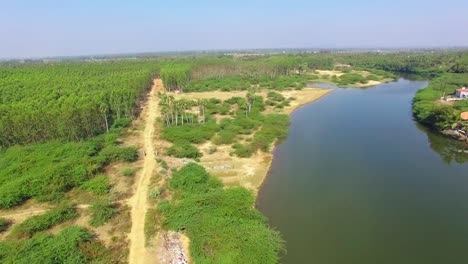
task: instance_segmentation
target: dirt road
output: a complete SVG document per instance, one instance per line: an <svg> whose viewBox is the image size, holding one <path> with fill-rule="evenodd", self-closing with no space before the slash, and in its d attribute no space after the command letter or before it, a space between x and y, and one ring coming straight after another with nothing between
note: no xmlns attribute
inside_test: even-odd
<svg viewBox="0 0 468 264"><path fill-rule="evenodd" d="M149 256L145 246L145 238L144 231L145 217L148 207L148 203L147 199L148 195L148 186L150 183L151 178L155 171L157 164L153 145L155 126L155 120L160 113L158 102L159 104L158 92L163 90L162 80L158 79L155 79L148 99L143 109L142 116L145 127L144 132L141 139L144 143L144 163L143 168L137 176L136 187L133 197L129 201L129 205L132 207L131 214L132 225L129 237L130 246L129 251L129 264L150 263L154 263L157 256Z"/></svg>

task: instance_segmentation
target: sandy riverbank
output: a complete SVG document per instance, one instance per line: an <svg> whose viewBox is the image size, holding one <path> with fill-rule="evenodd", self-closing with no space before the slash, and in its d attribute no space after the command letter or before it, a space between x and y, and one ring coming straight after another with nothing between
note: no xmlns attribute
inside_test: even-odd
<svg viewBox="0 0 468 264"><path fill-rule="evenodd" d="M259 151L249 158L241 158L229 155L232 150L230 145L215 146L211 141L197 146L203 153L200 163L214 176L221 178L226 186L232 186L239 185L249 189L257 193L268 173L273 157L274 147L267 153ZM291 90L279 92L286 98L294 97L296 99L290 102L290 106L275 112L290 114L295 110L304 105L317 100L330 93L332 89L312 88L305 88L301 90ZM216 98L225 100L234 96L245 97L246 91L222 92L187 93L176 95L177 98L195 99L202 98ZM266 97L267 91L258 92L258 94ZM216 148L216 152L209 151Z"/></svg>

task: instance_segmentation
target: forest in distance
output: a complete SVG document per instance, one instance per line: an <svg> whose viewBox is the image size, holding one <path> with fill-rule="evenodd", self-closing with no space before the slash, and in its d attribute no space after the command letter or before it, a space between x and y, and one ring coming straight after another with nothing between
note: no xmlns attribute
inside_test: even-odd
<svg viewBox="0 0 468 264"><path fill-rule="evenodd" d="M468 85L468 51L428 52L358 52L240 56L214 55L127 59L123 58L81 62L59 61L40 63L5 63L0 65L0 263L127 263L128 254L125 232L129 231L129 208L120 201L127 198L138 170L138 160L147 155L137 144L127 143L124 139L143 126L137 122L155 79L161 80L165 90L157 92L158 116L155 121L158 135L165 142L163 154L158 153L157 164L161 169L151 184L165 183L150 190L149 196L152 206L148 211L144 228L149 243L159 230L172 230L186 234L190 240L190 258L197 263L277 263L285 248L280 234L269 226L265 217L255 207L255 193L243 186L228 185L212 175L200 163L201 156L227 148L231 157L247 159L256 153L269 153L277 141L287 136L290 119L284 111L299 99L287 94L305 89L310 83L323 82L354 89L376 82L389 82L404 74L412 74L430 80L428 87L417 92L413 102L413 110L416 120L429 127L440 131L455 127L468 131L468 124L460 119L460 113L468 111L468 100L441 105L438 101L442 95L454 93L455 89ZM39 206L41 213L24 219L6 217L26 206ZM113 167L130 188L116 195L117 179L111 175ZM223 98L196 96L205 93L228 92L234 95ZM178 167L163 158L167 156L187 163ZM209 144L209 149L203 150L203 144ZM184 98L183 94L190 94L193 98Z"/></svg>

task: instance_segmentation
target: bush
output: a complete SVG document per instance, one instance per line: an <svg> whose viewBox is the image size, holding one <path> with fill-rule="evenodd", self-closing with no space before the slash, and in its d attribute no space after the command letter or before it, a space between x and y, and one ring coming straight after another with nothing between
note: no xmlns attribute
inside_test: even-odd
<svg viewBox="0 0 468 264"><path fill-rule="evenodd" d="M282 95L276 92L269 92L267 95L268 99L275 102L281 102L285 100L285 97Z"/></svg>
<svg viewBox="0 0 468 264"><path fill-rule="evenodd" d="M198 158L202 156L202 153L194 146L187 142L177 142L167 149L166 151L168 155L173 156L179 158L194 158L192 159Z"/></svg>
<svg viewBox="0 0 468 264"><path fill-rule="evenodd" d="M3 232L9 228L9 226L13 223L10 220L3 218L0 217L0 233Z"/></svg>
<svg viewBox="0 0 468 264"><path fill-rule="evenodd" d="M265 152L269 151L271 145L275 140L283 138L287 136L288 128L290 123L289 116L282 114L269 114L265 116L264 124L259 132L257 132L254 136L251 146L252 151L259 149Z"/></svg>
<svg viewBox="0 0 468 264"><path fill-rule="evenodd" d="M104 194L109 193L111 186L110 187L109 179L107 175L101 174L86 182L81 186L81 188L89 191L95 194L100 195Z"/></svg>
<svg viewBox="0 0 468 264"><path fill-rule="evenodd" d="M253 155L253 151L251 147L250 146L246 146L239 143L237 143L232 146L234 149L234 154L240 157L247 158L245 157L250 157Z"/></svg>
<svg viewBox="0 0 468 264"><path fill-rule="evenodd" d="M283 243L278 232L269 228L264 217L254 207L255 199L252 193L241 187L230 188L224 189L220 181L208 175L205 169L199 165L191 163L185 166L175 173L169 183L175 194L172 202L164 201L159 204L158 209L165 217L162 224L165 228L185 232L191 240L190 250L192 258L195 263L277 263L279 253L283 248Z"/></svg>
<svg viewBox="0 0 468 264"><path fill-rule="evenodd" d="M94 241L91 233L80 227L73 226L65 228L56 235L42 233L35 235L32 239L22 240L8 240L0 242L0 262L5 263L25 264L40 263L110 263L110 253L104 246L100 245L100 247L92 246L93 251L85 250L93 245L99 245Z"/></svg>
<svg viewBox="0 0 468 264"><path fill-rule="evenodd" d="M104 224L114 216L118 211L109 199L106 199L102 198L104 199L99 199L92 202L90 208L89 208L91 215L89 222L90 225L95 227L100 226Z"/></svg>
<svg viewBox="0 0 468 264"><path fill-rule="evenodd" d="M19 224L14 226L11 232L10 236L14 238L26 238L30 237L36 233L42 231L46 230L56 225L75 218L79 215L78 214L73 207L69 207L54 209L43 214L31 217Z"/></svg>
<svg viewBox="0 0 468 264"><path fill-rule="evenodd" d="M127 162L132 162L138 159L138 148L134 147L126 147L112 146L108 146L103 149L100 156L104 157L105 161L108 162L115 161L119 160Z"/></svg>
<svg viewBox="0 0 468 264"><path fill-rule="evenodd" d="M121 173L125 176L128 177L134 176L135 172L136 171L132 168L126 167L128 168L124 168Z"/></svg>
<svg viewBox="0 0 468 264"><path fill-rule="evenodd" d="M164 139L174 143L177 142L188 142L197 144L202 143L206 141L211 139L219 129L217 124L213 122L208 122L204 124L189 124L181 126L170 126L163 129L161 137Z"/></svg>

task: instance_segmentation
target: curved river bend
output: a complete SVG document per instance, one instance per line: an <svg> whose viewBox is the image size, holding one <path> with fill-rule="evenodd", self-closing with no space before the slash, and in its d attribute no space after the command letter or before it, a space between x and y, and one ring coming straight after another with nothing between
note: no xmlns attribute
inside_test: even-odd
<svg viewBox="0 0 468 264"><path fill-rule="evenodd" d="M412 119L411 102L416 91L426 86L427 82L401 79L396 82L384 84L367 89L338 89L321 100L298 109L291 117L292 121L288 138L277 147L270 172L259 195L257 207L269 218L271 225L279 230L286 241L287 253L282 259L282 263L353 264L435 264L468 263L468 162L467 148L457 142L443 138L417 125Z"/></svg>

